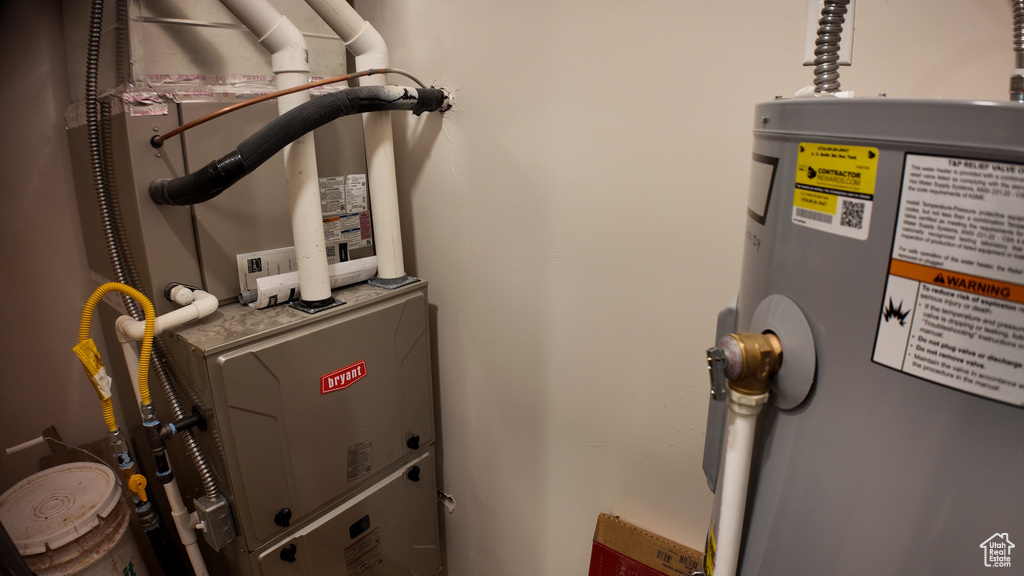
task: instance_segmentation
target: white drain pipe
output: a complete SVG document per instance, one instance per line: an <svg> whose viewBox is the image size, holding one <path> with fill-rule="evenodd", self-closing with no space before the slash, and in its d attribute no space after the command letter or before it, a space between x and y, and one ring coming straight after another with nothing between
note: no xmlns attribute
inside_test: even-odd
<svg viewBox="0 0 1024 576"><path fill-rule="evenodd" d="M391 116L389 111L363 114L363 122L374 235L378 260L378 285L401 285L406 279L399 215L396 169ZM344 0L305 0L308 4L344 42L355 58L355 68L360 70L390 67L388 49L381 35ZM360 85L388 85L387 74L380 74L359 79Z"/></svg>
<svg viewBox="0 0 1024 576"><path fill-rule="evenodd" d="M724 336L717 345L725 352L729 415L726 430L726 444L714 507L705 560L705 573L717 576L735 576L738 570L752 458L755 441L757 416L769 399L769 377L780 369L782 360L782 346L778 336L771 334L738 333Z"/></svg>
<svg viewBox="0 0 1024 576"><path fill-rule="evenodd" d="M309 132L284 148L284 157L291 212L291 223L298 266L301 304L320 308L333 302L328 271L313 134ZM278 90L306 84L309 78L308 50L303 35L288 18L282 15L265 0L221 0L222 4L232 12L258 39L270 54ZM280 115L311 99L307 90L277 98Z"/></svg>

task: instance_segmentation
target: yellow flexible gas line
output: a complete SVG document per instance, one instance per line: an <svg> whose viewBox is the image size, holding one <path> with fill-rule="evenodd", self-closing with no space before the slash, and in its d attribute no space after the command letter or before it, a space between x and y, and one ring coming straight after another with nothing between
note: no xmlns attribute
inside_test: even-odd
<svg viewBox="0 0 1024 576"><path fill-rule="evenodd" d="M120 292L127 295L142 305L145 312L145 328L138 368L138 386L142 404L149 404L151 400L148 384L148 376L155 322L155 309L146 296L137 290L122 283L110 282L102 285L94 291L85 304L82 315L79 334L79 344L72 348L81 361L102 403L104 419L110 431L116 430L110 391L110 379L106 374L94 342L89 336L93 312L103 296L112 291Z"/></svg>

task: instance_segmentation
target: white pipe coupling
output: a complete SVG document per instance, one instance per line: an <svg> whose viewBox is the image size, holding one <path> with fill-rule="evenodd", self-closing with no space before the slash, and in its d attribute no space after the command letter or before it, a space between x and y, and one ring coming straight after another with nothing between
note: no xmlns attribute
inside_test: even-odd
<svg viewBox="0 0 1024 576"><path fill-rule="evenodd" d="M728 405L730 409L738 414L751 416L759 414L764 404L766 404L769 398L769 393L765 393L756 395L745 394L734 390L727 385L728 397Z"/></svg>

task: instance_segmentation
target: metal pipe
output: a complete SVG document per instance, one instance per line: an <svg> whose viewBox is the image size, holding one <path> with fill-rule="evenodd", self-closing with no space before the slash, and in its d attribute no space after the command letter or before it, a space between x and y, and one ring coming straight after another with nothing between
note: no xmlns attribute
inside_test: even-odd
<svg viewBox="0 0 1024 576"><path fill-rule="evenodd" d="M85 99L88 146L90 158L90 166L97 197L108 255L117 281L139 289L141 285L123 230L115 197L106 173L110 163L104 162L101 130L103 111L97 97L99 58L102 28L103 0L93 0L91 5L87 52L85 87ZM167 352L162 342L156 338L152 364L175 419L180 419L186 415L175 389L172 375L165 361ZM212 499L220 499L219 489L211 468L201 450L193 432L189 429L184 436L185 447L197 471L207 496ZM143 319L144 315L140 307L130 298L124 297L124 303L131 316L137 320ZM104 115L109 117L109 107Z"/></svg>
<svg viewBox="0 0 1024 576"><path fill-rule="evenodd" d="M1014 33L1013 38L1015 57L1015 70L1010 80L1010 100L1012 101L1024 103L1024 0L1012 0L1014 13L1013 22Z"/></svg>
<svg viewBox="0 0 1024 576"><path fill-rule="evenodd" d="M814 64L815 80L814 78L815 93L833 93L838 92L840 87L839 76L839 53L841 33L849 0L825 0L817 33Z"/></svg>

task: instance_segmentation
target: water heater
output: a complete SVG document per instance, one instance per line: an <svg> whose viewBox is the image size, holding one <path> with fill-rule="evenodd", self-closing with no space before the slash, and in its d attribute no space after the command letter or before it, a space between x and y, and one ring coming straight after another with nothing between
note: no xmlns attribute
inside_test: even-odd
<svg viewBox="0 0 1024 576"><path fill-rule="evenodd" d="M741 283L736 303L720 315L719 336L732 332L776 333L782 341L782 368L772 381L772 406L763 410L757 427L738 574L747 575L979 574L996 567L1024 567L1024 554L1014 559L1013 547L1024 545L1024 449L1024 211L1024 109L1020 104L824 97L773 101L756 106L753 125L754 141ZM705 465L713 490L718 482L719 430L725 403L713 400Z"/></svg>

